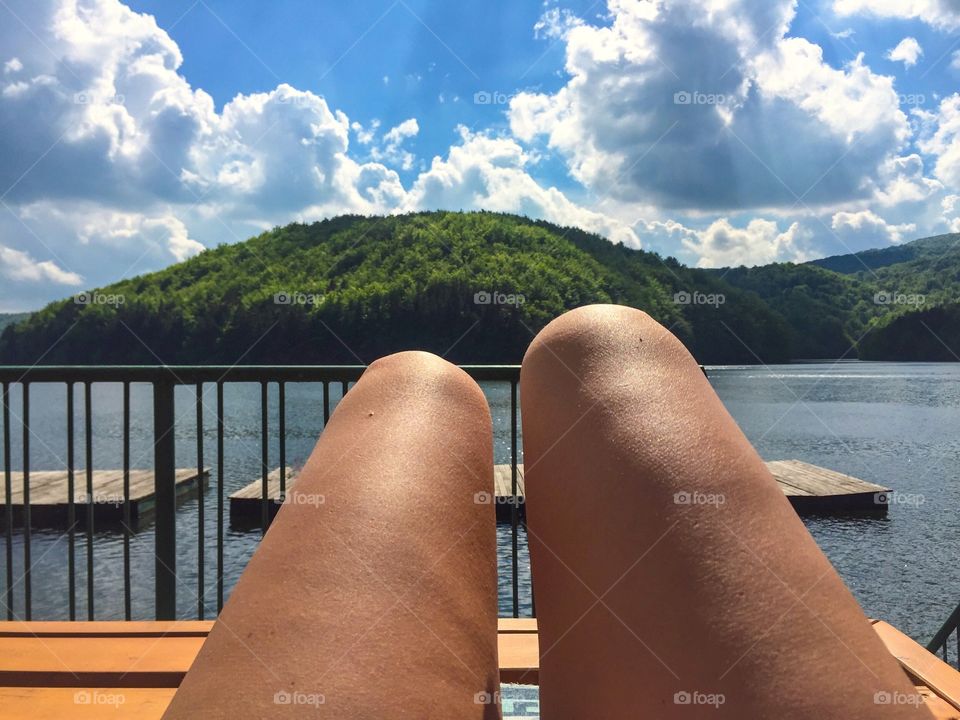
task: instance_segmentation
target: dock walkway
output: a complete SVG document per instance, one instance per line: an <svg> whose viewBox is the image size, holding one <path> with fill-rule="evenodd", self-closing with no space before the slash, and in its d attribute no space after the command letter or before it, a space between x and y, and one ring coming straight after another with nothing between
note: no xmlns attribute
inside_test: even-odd
<svg viewBox="0 0 960 720"><path fill-rule="evenodd" d="M66 527L69 509L68 474L66 470L52 471L31 471L29 477L31 527ZM94 470L92 474L93 500L96 521L107 523L122 521L124 508L124 470ZM146 469L131 469L129 473L130 489L129 495L131 519L137 520L150 512L154 506L154 472ZM78 521L86 518L87 500L86 469L76 469L74 473L74 500L75 516ZM11 500L15 526L23 523L24 498L24 480L22 472L12 472L11 477ZM197 469L176 469L176 484L178 497L194 491L200 478ZM5 524L6 489L0 472L0 528ZM205 468L201 475L205 486L209 479L209 469Z"/></svg>

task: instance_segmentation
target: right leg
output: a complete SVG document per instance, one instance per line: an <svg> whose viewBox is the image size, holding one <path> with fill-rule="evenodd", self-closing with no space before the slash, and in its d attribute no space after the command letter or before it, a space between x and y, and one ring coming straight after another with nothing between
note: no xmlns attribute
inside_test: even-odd
<svg viewBox="0 0 960 720"><path fill-rule="evenodd" d="M842 719L929 718L907 678L881 643L848 590L789 505L763 463L713 391L694 359L675 337L641 311L617 306L593 306L572 311L552 322L535 339L524 360L521 380L528 532L540 634L541 712L550 720L593 718ZM883 704L888 692L903 704Z"/></svg>

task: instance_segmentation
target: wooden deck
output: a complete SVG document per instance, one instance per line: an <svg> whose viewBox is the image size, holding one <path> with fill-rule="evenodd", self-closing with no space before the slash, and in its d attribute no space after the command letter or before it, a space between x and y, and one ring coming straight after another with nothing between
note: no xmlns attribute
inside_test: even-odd
<svg viewBox="0 0 960 720"><path fill-rule="evenodd" d="M772 475L796 511L801 515L816 514L843 514L850 513L882 516L887 514L889 489L831 470L796 460L783 460L766 462ZM230 524L259 526L261 515L262 480L258 478L230 496ZM510 520L512 493L511 467L508 463L494 466L494 481L495 495L490 502L495 502L498 520ZM268 476L269 513L272 519L280 507L280 468L275 468ZM523 513L525 491L523 465L519 463L517 482L518 508ZM296 472L288 468L286 484L289 496L293 492L292 501L296 501L294 486Z"/></svg>
<svg viewBox="0 0 960 720"><path fill-rule="evenodd" d="M68 472L63 471L31 471L29 484L31 527L66 527L68 515ZM95 518L98 523L114 523L123 520L124 487L122 470L93 470L93 498ZM154 474L152 470L130 469L130 503L131 519L136 520L148 514L154 508ZM86 470L79 469L74 471L74 497L76 520L81 521L86 518L87 504ZM15 524L22 524L24 504L23 472L13 472L11 499ZM196 469L176 469L177 495L182 496L196 490L200 476ZM0 481L0 510L6 502L5 484ZM209 479L209 470L205 468L201 478L205 486ZM5 525L5 514L0 512L0 527Z"/></svg>
<svg viewBox="0 0 960 720"><path fill-rule="evenodd" d="M81 720L106 717L119 719L159 720L200 649L213 623L201 621L173 622L106 622L0 622L0 720L30 718L41 720ZM937 720L960 720L960 673L885 622L876 622L873 627L923 696L925 705ZM539 650L536 619L499 619L498 638L501 681L536 684L538 679Z"/></svg>

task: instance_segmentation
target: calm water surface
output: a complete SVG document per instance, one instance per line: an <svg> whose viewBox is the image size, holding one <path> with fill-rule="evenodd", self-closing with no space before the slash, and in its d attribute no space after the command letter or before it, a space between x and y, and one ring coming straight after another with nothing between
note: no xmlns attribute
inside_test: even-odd
<svg viewBox="0 0 960 720"><path fill-rule="evenodd" d="M960 482L960 365L945 364L842 363L757 367L708 367L709 379L738 423L765 459L798 459L828 467L895 489L888 519L807 518L806 525L870 615L886 619L925 643L960 599ZM260 450L259 385L226 385L225 496L259 476ZM68 538L64 532L34 529L31 544L34 619L66 618ZM31 386L31 467L36 470L66 467L64 385ZM106 527L93 535L96 619L123 618L123 535ZM294 467L303 464L322 427L322 387L314 384L287 385L287 458ZM211 484L206 490L204 607L208 618L216 613L216 524L215 389L205 387L205 464L211 468ZM194 618L198 611L198 500L193 496L178 507L178 614ZM94 385L94 467L121 467L121 385ZM131 539L132 601L134 618L153 617L153 527L148 520ZM132 467L152 466L152 412L149 386L134 386L132 401ZM193 388L177 388L177 467L196 466L195 408ZM228 594L260 539L260 530L231 530L226 518L224 580ZM510 462L509 386L488 383L485 387L494 414L496 463ZM512 612L511 533L509 525L497 527L501 614ZM86 617L86 536L80 531L76 539L78 617ZM529 565L523 528L519 532L521 614L530 613ZM275 389L271 389L271 467L278 457ZM14 538L14 575L23 576L23 535L18 528ZM82 464L83 435L82 398L77 394L77 464ZM14 417L12 465L20 469L20 428ZM23 581L15 587L14 612L23 616ZM441 505L425 503L423 521L428 524ZM13 388L12 408L19 415L19 388ZM4 553L0 552L0 588L6 573Z"/></svg>

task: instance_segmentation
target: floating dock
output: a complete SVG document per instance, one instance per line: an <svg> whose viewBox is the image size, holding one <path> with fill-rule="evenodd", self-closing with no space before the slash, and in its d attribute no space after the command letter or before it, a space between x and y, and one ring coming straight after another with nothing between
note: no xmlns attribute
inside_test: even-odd
<svg viewBox="0 0 960 720"><path fill-rule="evenodd" d="M35 717L80 720L109 717L113 720L160 720L214 624L208 621L154 622L150 621L40 622L0 622L0 719ZM874 630L915 686L931 719L956 720L960 711L960 673L888 623L874 621ZM537 622L535 618L498 619L498 656L501 682L539 683L539 643ZM504 720L538 708L535 700L532 707L517 708L514 703L504 702Z"/></svg>
<svg viewBox="0 0 960 720"><path fill-rule="evenodd" d="M66 470L52 471L31 471L29 478L31 527L66 527L68 520L68 474ZM94 516L97 523L120 523L124 516L124 470L93 470L92 477ZM130 469L129 474L130 518L135 521L149 514L154 506L154 471L145 469ZM205 468L202 474L194 469L176 469L175 478L178 498L197 489L201 475L205 487L209 478L209 469ZM87 509L86 469L76 469L74 473L74 508L77 521L85 520ZM15 472L11 474L12 485L11 501L15 525L22 525L24 505L23 472ZM0 527L5 525L6 489L0 472Z"/></svg>
<svg viewBox="0 0 960 720"><path fill-rule="evenodd" d="M767 467L797 513L801 515L828 514L862 514L882 517L887 514L890 489L844 474L797 460L767 461ZM236 526L258 526L261 518L262 478L258 478L230 496L230 522ZM494 465L494 495L489 500L495 504L498 519L507 521L511 519L512 493L511 465L507 464ZM273 519L280 506L280 468L275 468L268 476L269 517ZM523 464L517 464L517 500L519 513L523 516L525 490ZM288 467L286 481L287 494L292 492L297 473Z"/></svg>

